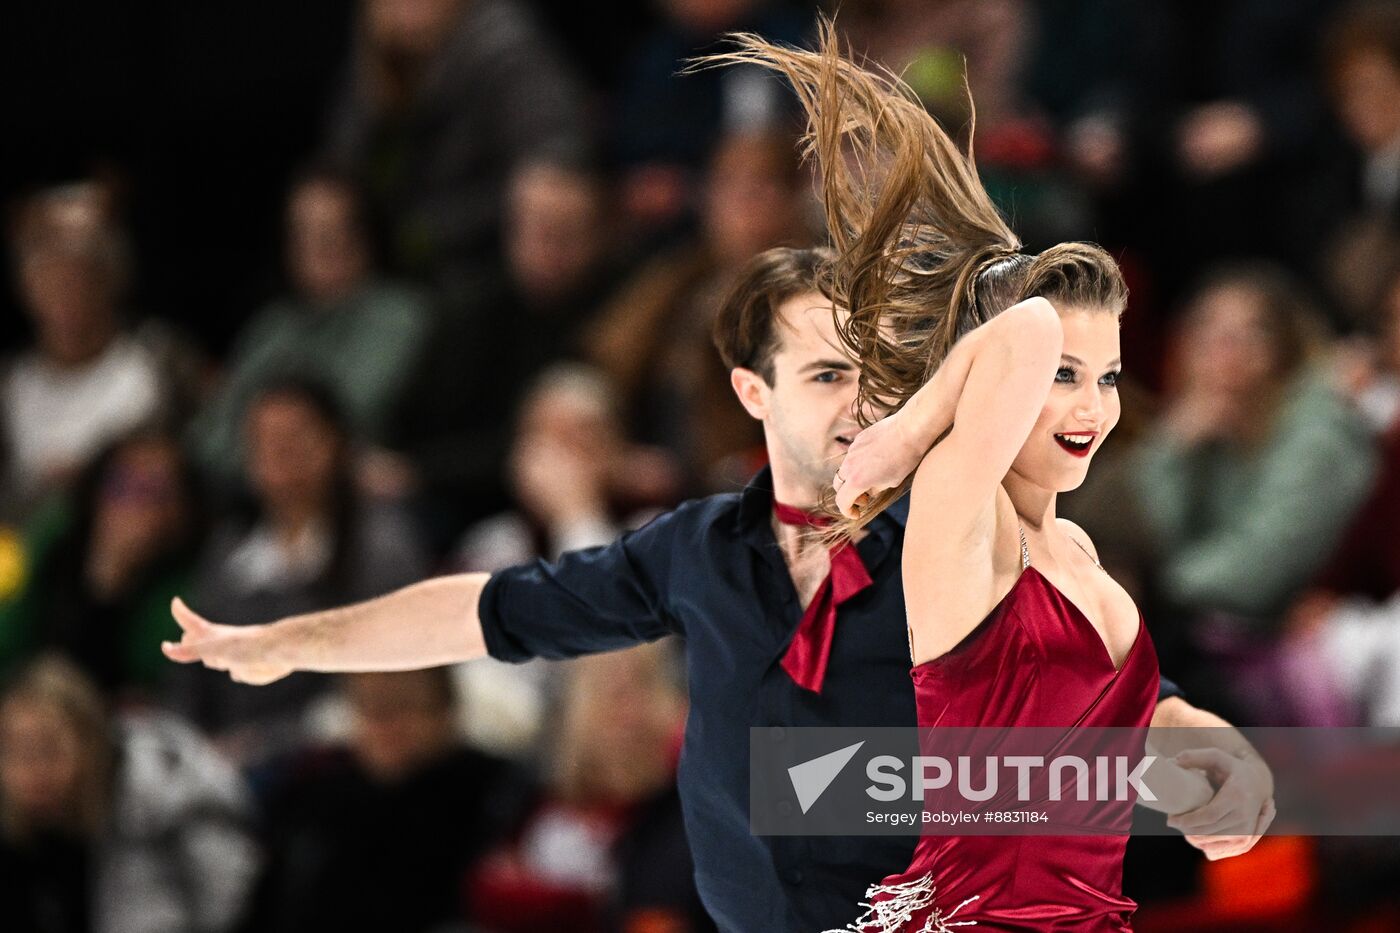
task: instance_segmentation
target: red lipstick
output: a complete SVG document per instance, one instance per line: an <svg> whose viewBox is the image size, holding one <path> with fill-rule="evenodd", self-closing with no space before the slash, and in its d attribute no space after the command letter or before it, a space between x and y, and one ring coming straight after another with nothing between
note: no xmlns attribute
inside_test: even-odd
<svg viewBox="0 0 1400 933"><path fill-rule="evenodd" d="M1057 443L1068 453L1077 457L1087 457L1099 432L1091 431L1078 432L1058 433L1053 435Z"/></svg>

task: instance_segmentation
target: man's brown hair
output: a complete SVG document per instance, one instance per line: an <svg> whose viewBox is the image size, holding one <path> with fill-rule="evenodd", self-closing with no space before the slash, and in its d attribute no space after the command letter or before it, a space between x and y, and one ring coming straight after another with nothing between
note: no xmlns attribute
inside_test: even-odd
<svg viewBox="0 0 1400 933"><path fill-rule="evenodd" d="M721 306L714 325L713 340L727 368L744 367L757 373L771 386L774 382L773 358L778 348L777 311L781 304L793 297L812 291L824 292L820 284L821 269L833 259L833 254L825 248L805 249L778 247L759 254L747 264Z"/></svg>

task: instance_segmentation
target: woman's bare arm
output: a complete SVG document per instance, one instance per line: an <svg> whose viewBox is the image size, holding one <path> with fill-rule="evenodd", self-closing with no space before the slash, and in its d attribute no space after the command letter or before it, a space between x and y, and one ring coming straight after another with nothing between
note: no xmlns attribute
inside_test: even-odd
<svg viewBox="0 0 1400 933"><path fill-rule="evenodd" d="M196 613L177 597L171 609L183 632L180 643L165 642L161 647L168 658L183 663L201 662L207 667L228 672L233 680L251 684L267 684L298 670L330 672L409 670L470 660L486 654L477 603L489 575L477 573L438 577L407 586L379 598L336 609L299 615L264 625L238 626L217 624Z"/></svg>
<svg viewBox="0 0 1400 933"><path fill-rule="evenodd" d="M905 587L915 664L942 654L957 643L979 621L996 598L993 554L1001 484L1038 418L1060 362L1064 334L1056 311L1048 301L1034 298L1016 305L984 326L986 332L975 347L948 435L926 454L915 473L903 555Z"/></svg>
<svg viewBox="0 0 1400 933"><path fill-rule="evenodd" d="M1023 346L1035 353L1052 345L1056 365L1062 336L1056 311L1042 298L1032 298L1010 309L960 339L932 377L912 395L902 408L868 427L857 436L840 467L841 483L835 503L846 514L855 515L854 503L862 494L874 494L898 485L917 469L937 440L954 424L975 362L982 358L986 369L988 355L998 355L1007 366L1016 365L1011 352ZM1005 379L1015 379L1009 369L996 374ZM960 432L959 441L967 440L971 427ZM1053 368L1042 389L1048 393ZM1038 413L1042 395L1035 398L1034 411ZM1032 396L1041 389L1037 378ZM1011 457L1020 446L1017 441Z"/></svg>

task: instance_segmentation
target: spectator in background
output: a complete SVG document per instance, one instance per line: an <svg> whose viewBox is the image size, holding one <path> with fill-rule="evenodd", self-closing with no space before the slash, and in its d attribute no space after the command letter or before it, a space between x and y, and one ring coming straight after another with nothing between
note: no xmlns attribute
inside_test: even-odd
<svg viewBox="0 0 1400 933"><path fill-rule="evenodd" d="M1017 0L865 0L843 5L840 21L853 47L904 77L925 105L951 132L966 135L972 116L970 100L976 100L976 152L979 174L992 197L1016 216L1018 228L1028 243L1045 245L1086 236L1092 226L1087 199L1070 184L1058 165L1058 152L1050 121L1035 107L1025 91L1037 32L1034 4Z"/></svg>
<svg viewBox="0 0 1400 933"><path fill-rule="evenodd" d="M1296 658L1321 671L1328 680L1309 698L1315 702L1303 714L1310 725L1360 721L1377 726L1400 726L1400 535L1395 530L1400 527L1400 274L1392 277L1383 312L1383 329L1371 352L1350 357L1343 373L1344 384L1380 438L1382 464L1368 497L1312 587L1292 608L1289 627Z"/></svg>
<svg viewBox="0 0 1400 933"><path fill-rule="evenodd" d="M329 157L364 184L376 213L387 223L387 243L393 270L439 287L453 311L498 277L496 262L503 189L512 170L527 158L576 158L587 151L589 134L583 93L534 22L527 8L516 0L362 0L359 38L351 69L332 116L326 150Z"/></svg>
<svg viewBox="0 0 1400 933"><path fill-rule="evenodd" d="M111 444L83 473L69 496L53 501L26 529L23 560L26 566L21 586L0 605L0 666L7 667L43 648L59 651L79 666L108 696L124 701L153 699L169 670L153 647L172 634L168 608L173 597L187 588L202 535L202 511L191 469L176 438L156 430L141 430Z"/></svg>
<svg viewBox="0 0 1400 933"><path fill-rule="evenodd" d="M699 237L648 262L625 283L603 309L589 337L589 357L607 373L620 395L629 431L644 442L662 445L679 459L690 483L707 490L739 488L761 457L761 432L734 399L728 372L715 356L709 339L715 315L738 270L756 254L776 245L803 245L814 239L803 215L806 175L800 169L792 139L783 133L731 133L719 139L706 171Z"/></svg>
<svg viewBox="0 0 1400 933"><path fill-rule="evenodd" d="M0 695L0 907L7 930L53 933L218 933L235 929L247 905L260 855L247 827L250 801L235 771L186 725L170 717L109 717L94 686L66 662L45 658L26 668Z"/></svg>
<svg viewBox="0 0 1400 933"><path fill-rule="evenodd" d="M1159 556L1159 584L1164 598L1191 619L1191 636L1199 648L1218 655L1253 654L1252 644L1272 645L1287 607L1324 561L1366 493L1373 474L1374 454L1370 434L1358 413L1312 360L1319 324L1296 282L1271 267L1243 267L1217 273L1198 290L1184 315L1177 347L1191 347L1174 361L1180 372L1161 420L1139 451L1136 491Z"/></svg>
<svg viewBox="0 0 1400 933"><path fill-rule="evenodd" d="M502 464L508 453L510 422L526 389L544 368L562 359L579 356L579 335L596 310L600 298L616 279L613 219L609 211L607 185L601 174L582 165L553 161L531 161L514 172L507 193L503 232L509 282L482 315L468 320L456 315L443 320L399 416L401 446L409 452L435 539L446 549L468 522L498 509L508 500L509 491L501 487Z"/></svg>
<svg viewBox="0 0 1400 933"><path fill-rule="evenodd" d="M658 642L572 661L560 707L561 725L548 769L548 783L516 838L482 863L468 886L473 921L498 933L543 933L564 929L584 933L609 930L660 929L682 933L713 929L699 904L674 781L679 739L685 712L670 643Z"/></svg>
<svg viewBox="0 0 1400 933"><path fill-rule="evenodd" d="M389 434L389 420L410 376L423 354L432 322L429 310L420 294L377 280L368 224L360 194L349 180L326 171L311 171L294 184L287 205L287 270L292 292L261 310L245 329L232 352L224 385L192 424L192 440L200 460L209 471L231 482L239 473L243 452L240 440L243 413L257 389L273 377L295 374L316 378L335 390L357 438L381 445ZM367 472L376 461L368 456L362 458Z"/></svg>
<svg viewBox="0 0 1400 933"><path fill-rule="evenodd" d="M287 379L265 386L252 400L244 419L248 482L252 499L248 512L215 528L196 575L194 593L198 602L240 624L251 624L376 596L423 577L427 565L420 541L392 506L367 504L355 492L351 454L352 435L338 402L323 386L307 380ZM293 676L270 690L232 683L228 678L192 670L172 684L175 704L218 739L225 750L243 764L284 750L302 739L308 705L326 686L325 680L309 674Z"/></svg>
<svg viewBox="0 0 1400 933"><path fill-rule="evenodd" d="M773 0L659 0L662 21L642 38L623 72L617 95L616 125L612 132L617 159L622 167L619 196L626 225L640 237L652 239L659 233L670 232L694 210L698 197L698 181L717 137L774 130L786 124L790 107L784 87L756 68L744 67L705 70L676 77L688 60L713 47L727 31L754 31L776 41L799 42L811 25L810 13L803 15Z"/></svg>
<svg viewBox="0 0 1400 933"><path fill-rule="evenodd" d="M586 314L589 294L608 265L614 225L607 208L610 193L601 174L578 164L535 160L521 165L510 179L504 223L505 254L512 283L522 302L530 311L557 316L566 325Z"/></svg>
<svg viewBox="0 0 1400 933"><path fill-rule="evenodd" d="M1384 306L1390 266L1382 257L1400 254L1400 7L1393 3L1368 2L1351 6L1334 21L1324 43L1325 84L1345 140L1345 150L1337 160L1340 169L1332 196L1335 208L1330 225L1329 246L1323 258L1325 277L1333 294L1352 323L1373 328L1375 310Z"/></svg>
<svg viewBox="0 0 1400 933"><path fill-rule="evenodd" d="M340 683L352 715L352 729L346 745L304 750L269 770L266 802L270 868L261 886L257 914L250 928L263 933L301 933L326 929L349 933L426 933L451 929L462 920L461 881L479 857L516 827L534 784L504 762L464 747L455 731L456 698L447 668L416 671L349 675Z"/></svg>
<svg viewBox="0 0 1400 933"><path fill-rule="evenodd" d="M35 345L12 361L0 377L0 422L7 468L0 509L11 517L25 514L45 493L66 487L105 443L158 415L171 414L176 407L176 380L166 366L167 345L147 327L139 334L128 330L119 312L131 265L126 237L111 217L110 198L92 182L42 191L24 204L13 227L12 242L22 299L34 325Z"/></svg>
<svg viewBox="0 0 1400 933"><path fill-rule="evenodd" d="M665 504L675 498L664 459L646 449L630 446L622 429L611 389L602 374L582 364L559 364L535 381L522 406L508 463L510 482L519 510L495 516L470 529L459 546L457 562L461 570L491 572L538 557L553 560L566 551L608 543L627 527L638 509Z"/></svg>
<svg viewBox="0 0 1400 933"><path fill-rule="evenodd" d="M1313 261L1320 245L1315 212L1301 205L1323 110L1315 79L1315 37L1329 5L1325 0L1193 0L1179 3L1107 4L1093 0L1046 3L1044 19L1090 18L1091 24L1078 31L1087 38L1103 18L1113 25L1097 34L1108 41L1088 47L1111 58L1096 84L1066 88L1074 102L1060 102L1069 157L1083 179L1103 192L1116 188L1119 202L1110 214L1108 239L1142 249L1162 304L1171 308L1181 297L1179 284L1195 280L1207 264L1262 255L1303 267ZM1067 55L1063 44L1043 47L1041 75L1051 74ZM1057 21L1045 35L1056 42L1067 32Z"/></svg>
<svg viewBox="0 0 1400 933"><path fill-rule="evenodd" d="M620 425L614 398L602 374L580 364L562 364L547 371L532 387L522 406L508 463L509 481L518 508L489 517L468 529L451 563L458 572L492 572L536 558L553 560L566 551L608 544L623 531L641 524L639 509L674 502L677 477L665 455L629 444ZM535 751L542 726L553 668L541 661L515 666L487 659L456 667L460 688L466 698L464 728L471 742L503 754L522 755Z"/></svg>

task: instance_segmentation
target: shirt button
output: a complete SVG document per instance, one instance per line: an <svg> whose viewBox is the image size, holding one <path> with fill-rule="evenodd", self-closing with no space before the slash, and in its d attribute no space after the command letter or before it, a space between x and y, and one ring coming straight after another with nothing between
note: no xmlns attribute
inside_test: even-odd
<svg viewBox="0 0 1400 933"><path fill-rule="evenodd" d="M777 801L776 809L779 816L786 817L792 815L792 806L790 801Z"/></svg>
<svg viewBox="0 0 1400 933"><path fill-rule="evenodd" d="M787 733L785 728L781 726L775 726L770 728L770 738L774 741L780 742L785 740L787 736Z"/></svg>
<svg viewBox="0 0 1400 933"><path fill-rule="evenodd" d="M805 874L800 868L787 869L784 873L784 877L787 882L794 885L798 885L802 884L805 878Z"/></svg>

